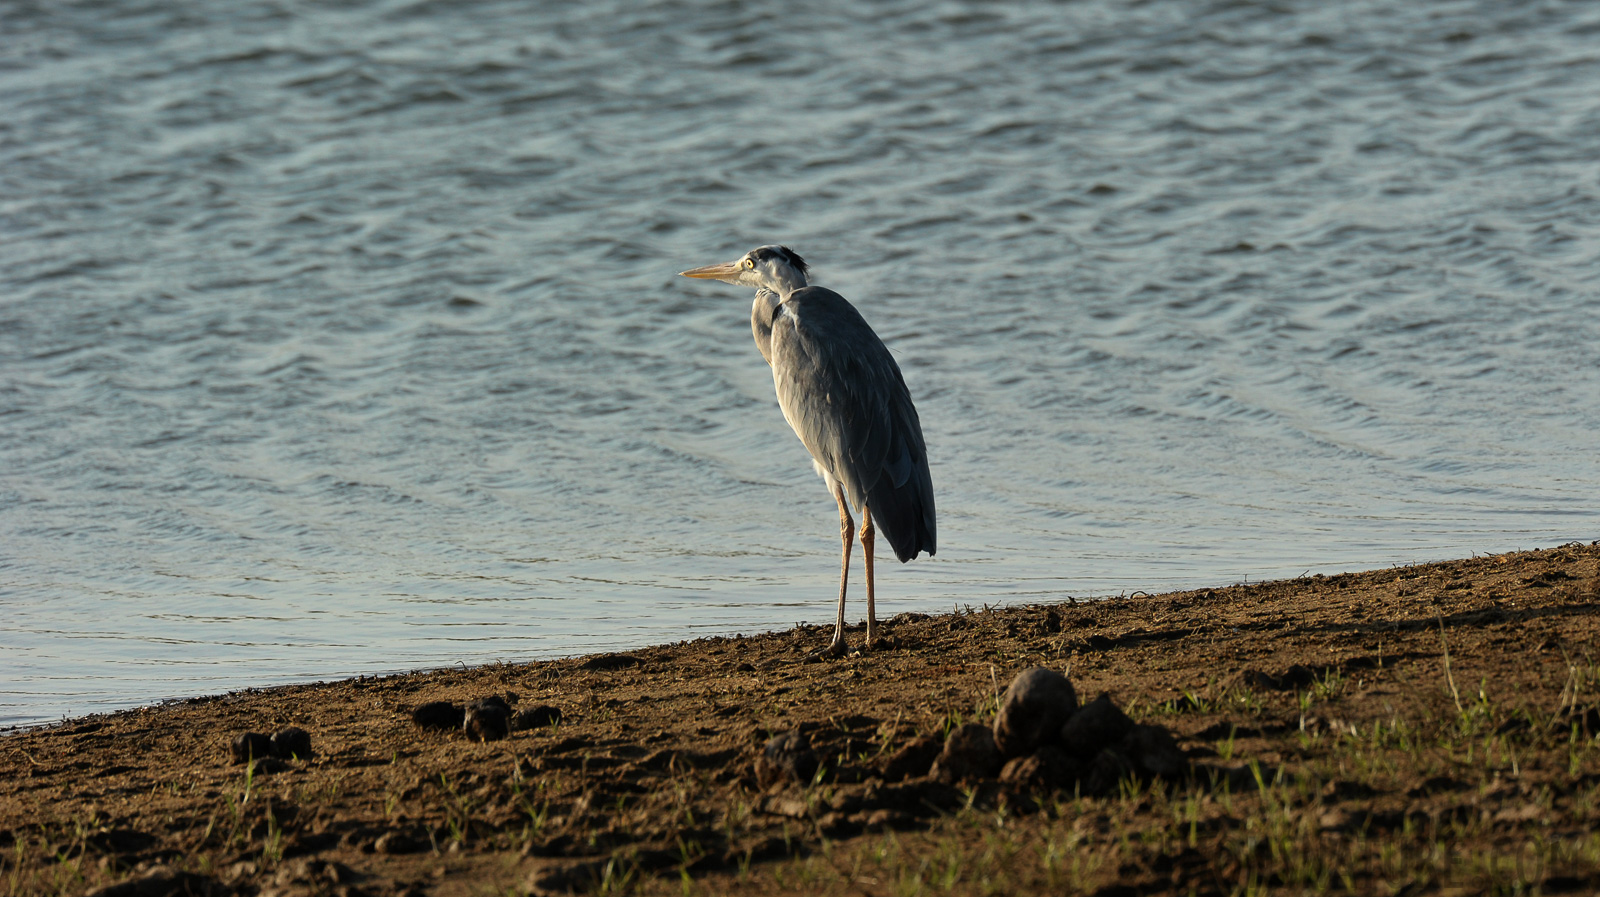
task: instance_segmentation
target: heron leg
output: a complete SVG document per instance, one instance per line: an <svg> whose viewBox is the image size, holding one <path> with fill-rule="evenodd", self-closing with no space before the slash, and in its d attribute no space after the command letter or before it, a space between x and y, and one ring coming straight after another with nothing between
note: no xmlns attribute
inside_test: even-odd
<svg viewBox="0 0 1600 897"><path fill-rule="evenodd" d="M866 584L867 612L867 622L866 647L873 647L877 639L877 624L875 612L874 555L875 529L873 525L870 507L864 507L862 511L862 523L860 531L860 539L863 548Z"/></svg>
<svg viewBox="0 0 1600 897"><path fill-rule="evenodd" d="M839 506L842 547L840 584L835 633L826 653L838 657L846 652L845 631L845 603L848 578L848 568L855 528L841 485L834 484L834 496Z"/></svg>

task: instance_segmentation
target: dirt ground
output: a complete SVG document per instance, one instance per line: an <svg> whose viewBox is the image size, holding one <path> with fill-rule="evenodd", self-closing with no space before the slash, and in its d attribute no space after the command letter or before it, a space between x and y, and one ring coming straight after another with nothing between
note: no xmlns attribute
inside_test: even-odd
<svg viewBox="0 0 1600 897"><path fill-rule="evenodd" d="M1600 893L1600 547L1575 543L1556 548L1343 575L1046 606L1009 607L888 620L891 647L834 661L808 657L829 638L823 627L580 658L237 692L0 735L0 894L466 895L581 892L905 894ZM1169 728L1186 755L1186 772L1155 777L1131 772L1111 787L1054 789L988 777L941 781L908 744L991 719L1012 676L1037 664L1068 674L1083 701L1104 691L1136 721ZM412 722L419 705L502 696L528 726L491 741ZM292 726L310 733L313 757L234 763L234 737ZM799 730L810 743L818 770L802 783L758 763L770 738Z"/></svg>

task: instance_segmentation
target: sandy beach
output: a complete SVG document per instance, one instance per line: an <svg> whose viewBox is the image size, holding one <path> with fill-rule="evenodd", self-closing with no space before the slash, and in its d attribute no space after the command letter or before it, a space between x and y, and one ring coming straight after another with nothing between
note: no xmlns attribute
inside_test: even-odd
<svg viewBox="0 0 1600 897"><path fill-rule="evenodd" d="M236 692L0 735L0 891L4 894L468 895L577 892L907 894L1594 893L1600 875L1600 547L1572 545L1417 566L1062 605L966 609L949 615L891 617L888 647L837 661L810 658L828 637L823 627L661 646L637 652ZM1064 780L1014 765L965 772L929 753L968 723L990 726L1014 675L1037 665L1066 674L1083 704L1103 693L1147 733L1171 732L1182 766L1099 755ZM311 752L235 762L236 737L294 727L309 735ZM504 702L507 716L481 711L472 735L455 727L465 706L488 697Z"/></svg>

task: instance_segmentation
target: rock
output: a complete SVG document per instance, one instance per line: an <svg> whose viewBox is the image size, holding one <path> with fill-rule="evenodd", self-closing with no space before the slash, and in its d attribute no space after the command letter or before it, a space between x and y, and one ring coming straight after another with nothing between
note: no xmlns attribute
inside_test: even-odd
<svg viewBox="0 0 1600 897"><path fill-rule="evenodd" d="M498 710L504 712L509 719L511 711L510 704L501 696L492 694L467 702L463 711L470 711L475 708L481 709Z"/></svg>
<svg viewBox="0 0 1600 897"><path fill-rule="evenodd" d="M304 760L309 759L313 756L311 737L304 729L290 726L279 730L271 735L270 742L272 755L285 759L295 759Z"/></svg>
<svg viewBox="0 0 1600 897"><path fill-rule="evenodd" d="M1116 793L1122 780L1134 774L1133 766L1124 755L1108 747L1094 756L1082 781L1082 790L1085 795L1096 796L1106 796Z"/></svg>
<svg viewBox="0 0 1600 897"><path fill-rule="evenodd" d="M757 812L794 818L807 818L810 808L807 801L800 798L779 794L761 797L754 802L753 807Z"/></svg>
<svg viewBox="0 0 1600 897"><path fill-rule="evenodd" d="M511 721L511 727L513 731L525 730L539 728L560 722L563 717L561 710L551 706L541 705L536 707L519 710L513 717Z"/></svg>
<svg viewBox="0 0 1600 897"><path fill-rule="evenodd" d="M1070 754L1085 760L1093 758L1103 749L1118 744L1134 727L1133 721L1114 704L1108 694L1102 693L1093 701L1085 705L1070 717L1060 728L1058 739L1060 746Z"/></svg>
<svg viewBox="0 0 1600 897"><path fill-rule="evenodd" d="M272 755L272 741L268 735L255 732L245 732L236 736L232 743L231 750L234 763L244 763Z"/></svg>
<svg viewBox="0 0 1600 897"><path fill-rule="evenodd" d="M1509 806L1496 811L1492 817L1492 822L1505 823L1524 823L1538 821L1547 815L1546 811L1535 803L1528 803L1518 806Z"/></svg>
<svg viewBox="0 0 1600 897"><path fill-rule="evenodd" d="M267 756L251 761L251 769L254 775L264 775L282 772L291 768L289 764L277 757Z"/></svg>
<svg viewBox="0 0 1600 897"><path fill-rule="evenodd" d="M821 816L816 823L819 832L828 838L839 839L848 838L860 833L864 816L857 818L840 812L829 812Z"/></svg>
<svg viewBox="0 0 1600 897"><path fill-rule="evenodd" d="M1170 731L1160 726L1148 725L1136 725L1123 741L1123 752L1139 771L1153 777L1174 778L1184 775L1190 767L1187 758L1179 747Z"/></svg>
<svg viewBox="0 0 1600 897"><path fill-rule="evenodd" d="M974 723L961 726L951 732L929 773L942 782L949 783L959 781L994 777L1001 769L1002 757L996 744L993 732L989 727Z"/></svg>
<svg viewBox="0 0 1600 897"><path fill-rule="evenodd" d="M1084 773L1083 763L1055 745L1045 745L1027 756L1014 758L1007 762L999 775L1000 781L1030 790L1045 792L1072 786Z"/></svg>
<svg viewBox="0 0 1600 897"><path fill-rule="evenodd" d="M325 892L325 885L347 884L360 877L354 870L342 863L311 857L286 861L280 865L274 878L277 885L310 884L314 892Z"/></svg>
<svg viewBox="0 0 1600 897"><path fill-rule="evenodd" d="M1349 831L1357 828L1365 815L1362 811L1335 807L1321 813L1318 820L1319 827L1325 831Z"/></svg>
<svg viewBox="0 0 1600 897"><path fill-rule="evenodd" d="M1306 688L1312 685L1320 678L1317 671L1307 666L1300 664L1295 664L1290 667L1278 678L1283 688L1290 689Z"/></svg>
<svg viewBox="0 0 1600 897"><path fill-rule="evenodd" d="M430 729L459 729L463 726L465 714L464 710L456 704L446 701L436 701L423 704L413 709L411 717L413 722L420 727Z"/></svg>
<svg viewBox="0 0 1600 897"><path fill-rule="evenodd" d="M463 729L469 738L478 741L502 740L508 735L510 727L510 708L504 700L496 696L492 696L470 702L464 711Z"/></svg>
<svg viewBox="0 0 1600 897"><path fill-rule="evenodd" d="M866 815L863 824L867 830L878 831L887 829L902 830L913 827L916 823L915 818L909 814L897 810L882 808L871 811Z"/></svg>
<svg viewBox="0 0 1600 897"><path fill-rule="evenodd" d="M1251 668L1242 671L1242 681L1246 688L1261 690L1278 690L1282 687L1277 677L1263 671Z"/></svg>
<svg viewBox="0 0 1600 897"><path fill-rule="evenodd" d="M409 831L397 829L388 832L379 837L373 845L375 851L380 854L393 855L415 853L430 849L431 845L428 841Z"/></svg>
<svg viewBox="0 0 1600 897"><path fill-rule="evenodd" d="M1366 784L1359 781L1334 779L1327 782L1320 791L1324 801L1341 801L1366 799L1375 796L1378 792Z"/></svg>
<svg viewBox="0 0 1600 897"><path fill-rule="evenodd" d="M755 765L756 778L762 787L787 779L804 786L811 783L820 765L820 761L810 746L809 737L798 728L773 737L766 742L761 756L757 758Z"/></svg>
<svg viewBox="0 0 1600 897"><path fill-rule="evenodd" d="M1007 758L1025 756L1054 739L1061 728L1078 707L1074 689L1066 677L1045 667L1033 667L1018 674L1011 682L1003 697L993 728L993 740L1003 756Z"/></svg>
<svg viewBox="0 0 1600 897"><path fill-rule="evenodd" d="M882 778L888 782L898 782L908 778L920 777L927 774L943 747L942 742L936 738L928 736L915 739L905 745L887 760L882 769Z"/></svg>
<svg viewBox="0 0 1600 897"><path fill-rule="evenodd" d="M1274 675L1255 669L1243 670L1242 678L1245 686L1252 689L1269 690L1289 690L1307 687L1316 682L1319 677L1316 670L1301 664L1294 664L1281 675Z"/></svg>

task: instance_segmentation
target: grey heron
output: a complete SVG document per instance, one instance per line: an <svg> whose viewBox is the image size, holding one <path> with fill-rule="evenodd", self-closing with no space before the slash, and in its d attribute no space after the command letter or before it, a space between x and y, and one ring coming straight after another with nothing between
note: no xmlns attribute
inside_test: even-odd
<svg viewBox="0 0 1600 897"><path fill-rule="evenodd" d="M850 505L860 514L867 595L867 648L877 643L874 573L874 533L881 528L902 564L924 551L935 554L935 510L931 477L918 416L900 370L884 343L843 295L809 283L806 261L785 246L769 245L754 248L736 261L684 270L681 275L756 288L750 323L757 348L771 367L781 413L812 456L813 465L838 505L843 548L835 635L825 652L835 656L845 653L845 600L855 527Z"/></svg>

